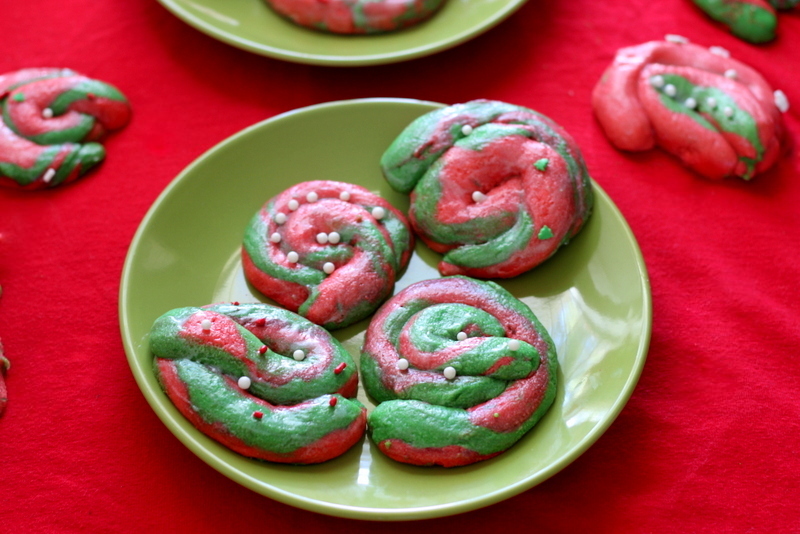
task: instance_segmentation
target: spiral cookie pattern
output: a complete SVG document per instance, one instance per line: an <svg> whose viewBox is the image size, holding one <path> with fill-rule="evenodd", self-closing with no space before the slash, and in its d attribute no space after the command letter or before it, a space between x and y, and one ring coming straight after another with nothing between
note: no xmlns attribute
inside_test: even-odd
<svg viewBox="0 0 800 534"><path fill-rule="evenodd" d="M734 176L749 179L771 167L781 154L784 133L781 112L789 108L783 92L773 90L760 74L748 66L730 57L728 52L718 47L707 49L674 37L669 41L656 41L621 49L594 89L593 106L596 116L609 139L619 150L646 151L657 145L676 156L687 166L702 175L712 179Z"/></svg>
<svg viewBox="0 0 800 534"><path fill-rule="evenodd" d="M750 42L757 43L763 43L773 40L776 34L777 20L776 9L790 9L798 4L798 0L693 0L695 4L713 19L726 25L734 35Z"/></svg>
<svg viewBox="0 0 800 534"><path fill-rule="evenodd" d="M410 221L417 235L432 249L444 255L438 270L444 275L462 274L480 278L513 277L533 268L548 258L580 230L591 211L593 200L590 178L576 143L557 124L535 111L502 102L479 100L440 109L419 117L407 127L385 152L381 161L382 170L390 185L400 192L411 193Z"/></svg>
<svg viewBox="0 0 800 534"><path fill-rule="evenodd" d="M497 284L458 276L420 282L405 289L382 306L371 322L366 333L361 360L362 381L367 392L378 404L367 419L371 438L387 456L403 463L451 467L469 464L496 456L510 447L535 425L554 401L557 384L557 359L552 339L529 308Z"/></svg>
<svg viewBox="0 0 800 534"><path fill-rule="evenodd" d="M131 110L127 100L117 89L106 83L91 79L66 69L26 69L0 76L0 106L2 110L2 123L0 127L0 184L31 189L52 187L75 180L104 159L106 151L98 142L110 132L124 127L130 120Z"/></svg>
<svg viewBox="0 0 800 534"><path fill-rule="evenodd" d="M248 281L262 293L287 308L327 328L340 328L367 317L391 294L398 275L407 265L413 249L413 237L405 217L384 199L357 185L331 181L311 181L295 185L270 200L252 219L245 233L242 256L244 272Z"/></svg>
<svg viewBox="0 0 800 534"><path fill-rule="evenodd" d="M183 308L170 311L156 320L150 334L150 347L154 357L155 373L166 394L182 414L199 430L231 449L245 456L280 463L307 464L323 462L344 453L360 439L365 430L366 410L354 397L357 391L358 377L354 362L348 352L324 329L287 310L264 304L220 304L199 308Z"/></svg>
<svg viewBox="0 0 800 534"><path fill-rule="evenodd" d="M279 14L299 25L322 31L341 34L369 34L393 31L417 24L433 15L445 1L443 0L265 0L267 4Z"/></svg>

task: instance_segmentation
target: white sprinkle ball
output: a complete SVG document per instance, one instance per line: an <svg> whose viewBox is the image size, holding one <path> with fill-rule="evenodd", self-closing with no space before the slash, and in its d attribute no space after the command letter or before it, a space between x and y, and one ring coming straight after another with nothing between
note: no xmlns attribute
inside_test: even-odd
<svg viewBox="0 0 800 534"><path fill-rule="evenodd" d="M339 196L340 200L345 201L349 201L351 196L349 192L347 191L342 191Z"/></svg>
<svg viewBox="0 0 800 534"><path fill-rule="evenodd" d="M486 195L479 191L474 191L472 194L472 200L477 203L486 200Z"/></svg>
<svg viewBox="0 0 800 534"><path fill-rule="evenodd" d="M514 339L510 339L512 340L509 340L508 345L509 350L514 351L515 351L519 350L520 346L520 344L519 340Z"/></svg>
<svg viewBox="0 0 800 534"><path fill-rule="evenodd" d="M712 97L708 97L706 101L707 106L712 109L712 110L716 108L717 104L716 99Z"/></svg>
<svg viewBox="0 0 800 534"><path fill-rule="evenodd" d="M466 136L470 135L473 131L473 127L472 126L467 124L468 125L464 125L461 129L462 134Z"/></svg>
<svg viewBox="0 0 800 534"><path fill-rule="evenodd" d="M291 199L287 204L289 209L293 211L297 210L299 207L299 202L295 199Z"/></svg>
<svg viewBox="0 0 800 534"><path fill-rule="evenodd" d="M443 371L444 377L449 380L451 380L455 378L457 374L456 369L452 367L446 367Z"/></svg>
<svg viewBox="0 0 800 534"><path fill-rule="evenodd" d="M311 203L316 202L319 198L317 193L315 192L311 192L306 195L306 200Z"/></svg>
<svg viewBox="0 0 800 534"><path fill-rule="evenodd" d="M52 168L48 168L43 177L43 181L46 183L50 183L55 176L56 172L56 170Z"/></svg>
<svg viewBox="0 0 800 534"><path fill-rule="evenodd" d="M212 322L208 319L204 319L201 323L201 326L202 330L206 331L210 331L212 326Z"/></svg>
<svg viewBox="0 0 800 534"><path fill-rule="evenodd" d="M789 102L787 97L785 93L779 89L774 92L774 101L776 106L780 111L784 113L788 111L789 107Z"/></svg>
<svg viewBox="0 0 800 534"><path fill-rule="evenodd" d="M341 237L339 233L334 231L328 234L328 242L332 244L336 244L340 242Z"/></svg>
<svg viewBox="0 0 800 534"><path fill-rule="evenodd" d="M409 367L409 361L403 358L399 358L396 364L396 368L399 370L403 371L408 369Z"/></svg>
<svg viewBox="0 0 800 534"><path fill-rule="evenodd" d="M676 87L672 84L667 84L664 88L664 93L671 97L675 96L677 92L677 91Z"/></svg>
<svg viewBox="0 0 800 534"><path fill-rule="evenodd" d="M665 85L665 81L663 77L664 76L658 75L655 76L651 78L651 83L654 87L659 88L663 87Z"/></svg>
<svg viewBox="0 0 800 534"><path fill-rule="evenodd" d="M458 341L462 341L466 340L468 336L467 333L462 331L457 334L457 339Z"/></svg>
<svg viewBox="0 0 800 534"><path fill-rule="evenodd" d="M695 109L697 106L697 102L694 98L690 97L684 102L684 103L686 107L690 108L691 109Z"/></svg>
<svg viewBox="0 0 800 534"><path fill-rule="evenodd" d="M730 52L726 49L722 47L718 46L710 46L709 51L713 54L723 57L727 58L730 57Z"/></svg>
<svg viewBox="0 0 800 534"><path fill-rule="evenodd" d="M252 383L250 378L246 376L243 376L239 378L237 383L239 387L240 388L245 390L250 388L251 384Z"/></svg>
<svg viewBox="0 0 800 534"><path fill-rule="evenodd" d="M277 224L283 224L286 222L287 218L286 214L280 212L275 215L274 219Z"/></svg>
<svg viewBox="0 0 800 534"><path fill-rule="evenodd" d="M299 349L298 349L293 352L293 357L296 361L300 361L304 360L306 356L303 350Z"/></svg>
<svg viewBox="0 0 800 534"><path fill-rule="evenodd" d="M299 257L298 253L294 251L290 251L287 255L287 261L290 263L296 263L299 261Z"/></svg>
<svg viewBox="0 0 800 534"><path fill-rule="evenodd" d="M383 207L377 206L372 209L372 215L375 219L379 220L385 217L386 213L385 209Z"/></svg>
<svg viewBox="0 0 800 534"><path fill-rule="evenodd" d="M273 243L279 243L281 240L281 236L279 233L275 232L273 233L272 233L270 237L270 241Z"/></svg>
<svg viewBox="0 0 800 534"><path fill-rule="evenodd" d="M727 78L731 79L735 79L738 75L737 71L734 69L729 69L724 72L724 76Z"/></svg>
<svg viewBox="0 0 800 534"><path fill-rule="evenodd" d="M685 44L690 42L689 39L680 35L672 34L669 34L665 35L665 40L669 42L681 44Z"/></svg>
<svg viewBox="0 0 800 534"><path fill-rule="evenodd" d="M323 245L328 243L329 239L329 235L323 232L321 232L317 234L316 239L318 243Z"/></svg>
<svg viewBox="0 0 800 534"><path fill-rule="evenodd" d="M42 114L43 118L48 119L52 118L53 116L53 110L50 108L44 108L42 112Z"/></svg>
<svg viewBox="0 0 800 534"><path fill-rule="evenodd" d="M333 273L335 269L335 265L331 262L326 262L323 266L323 271L327 274L331 274Z"/></svg>
<svg viewBox="0 0 800 534"><path fill-rule="evenodd" d="M723 110L724 115L729 118L733 117L734 113L734 111L732 107L728 106L726 106Z"/></svg>

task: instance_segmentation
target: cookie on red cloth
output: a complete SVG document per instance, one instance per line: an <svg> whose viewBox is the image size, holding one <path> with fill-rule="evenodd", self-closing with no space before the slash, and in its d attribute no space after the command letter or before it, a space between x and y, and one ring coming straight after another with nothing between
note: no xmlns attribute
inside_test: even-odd
<svg viewBox="0 0 800 534"><path fill-rule="evenodd" d="M774 165L782 151L784 143L784 127L781 114L788 109L788 101L782 91L775 91L756 70L732 58L726 50L718 47L705 48L672 35L669 40L655 41L621 49L594 88L592 100L595 115L612 144L623 151L646 151L658 146L677 157L688 167L707 178L716 179L733 176L749 179Z"/></svg>

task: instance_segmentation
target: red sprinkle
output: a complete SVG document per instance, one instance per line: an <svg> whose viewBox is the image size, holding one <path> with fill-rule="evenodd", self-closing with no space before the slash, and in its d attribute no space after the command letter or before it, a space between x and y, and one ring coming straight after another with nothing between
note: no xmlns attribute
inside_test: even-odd
<svg viewBox="0 0 800 534"><path fill-rule="evenodd" d="M338 399L335 397L331 397L329 401L329 405L332 407L336 406Z"/></svg>
<svg viewBox="0 0 800 534"><path fill-rule="evenodd" d="M253 412L253 417L256 419L260 420L263 416L264 414L260 411L257 411Z"/></svg>
<svg viewBox="0 0 800 534"><path fill-rule="evenodd" d="M342 362L334 369L334 373L336 374L340 374L347 366L348 365L344 362Z"/></svg>
<svg viewBox="0 0 800 534"><path fill-rule="evenodd" d="M237 306L241 305L240 304L239 301L234 301L233 300L232 305Z"/></svg>
<svg viewBox="0 0 800 534"><path fill-rule="evenodd" d="M264 318L260 318L255 321L255 326L260 327L266 326L265 325L266 323L266 319Z"/></svg>
<svg viewBox="0 0 800 534"><path fill-rule="evenodd" d="M90 92L86 94L86 98L89 100L92 100L96 98L96 95L93 93Z"/></svg>
<svg viewBox="0 0 800 534"><path fill-rule="evenodd" d="M265 354L268 349L269 348L265 345L258 349L259 354L263 355L264 354Z"/></svg>

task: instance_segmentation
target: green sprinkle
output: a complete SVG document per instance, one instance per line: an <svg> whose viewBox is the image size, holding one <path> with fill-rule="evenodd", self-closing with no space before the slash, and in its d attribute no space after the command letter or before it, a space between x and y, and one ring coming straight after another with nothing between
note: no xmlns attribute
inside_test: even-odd
<svg viewBox="0 0 800 534"><path fill-rule="evenodd" d="M386 440L384 445L387 450L391 447L392 442L388 440Z"/></svg>
<svg viewBox="0 0 800 534"><path fill-rule="evenodd" d="M538 234L538 238L542 240L548 239L552 238L554 234L553 233L551 229L546 225L543 225Z"/></svg>
<svg viewBox="0 0 800 534"><path fill-rule="evenodd" d="M494 413L493 416L495 418L499 418L500 416L500 414L498 413Z"/></svg>
<svg viewBox="0 0 800 534"><path fill-rule="evenodd" d="M549 161L547 158L542 158L534 163L534 167L540 171L544 172L547 168Z"/></svg>
<svg viewBox="0 0 800 534"><path fill-rule="evenodd" d="M19 102L23 102L25 99L25 95L21 93L17 93L12 97L15 101Z"/></svg>

